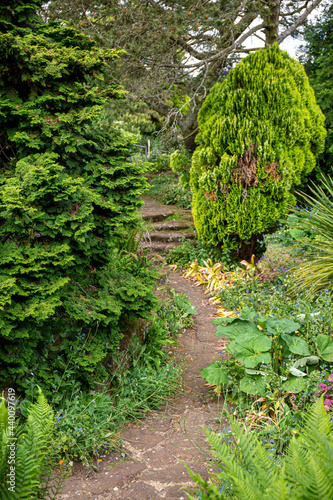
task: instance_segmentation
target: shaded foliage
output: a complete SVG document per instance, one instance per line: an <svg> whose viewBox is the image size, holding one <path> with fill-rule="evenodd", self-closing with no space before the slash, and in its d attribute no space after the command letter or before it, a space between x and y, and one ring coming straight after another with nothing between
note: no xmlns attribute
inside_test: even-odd
<svg viewBox="0 0 333 500"><path fill-rule="evenodd" d="M305 30L305 40L307 43L302 48L302 52L301 61L304 65L311 84L314 89L317 101L321 108L325 116L326 120L325 124L327 131L326 147L324 153L320 156L318 165L312 175L314 181L320 179L320 173L329 173L332 171L333 159L333 78L331 69L333 62L333 6L329 6L322 14L315 23L310 23Z"/></svg>

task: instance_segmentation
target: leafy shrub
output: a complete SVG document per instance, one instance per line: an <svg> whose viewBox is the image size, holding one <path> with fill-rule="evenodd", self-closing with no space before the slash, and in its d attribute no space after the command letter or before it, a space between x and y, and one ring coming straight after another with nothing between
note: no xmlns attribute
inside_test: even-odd
<svg viewBox="0 0 333 500"><path fill-rule="evenodd" d="M146 196L157 198L158 200L162 201L169 191L170 189L174 189L178 187L178 182L175 175L171 173L161 173L157 175L154 175L150 181L150 188L148 192L147 190Z"/></svg>
<svg viewBox="0 0 333 500"><path fill-rule="evenodd" d="M179 185L174 186L176 187L171 187L168 191L164 197L162 201L167 205L173 204L186 209L190 209L191 207L192 196L190 192Z"/></svg>
<svg viewBox="0 0 333 500"><path fill-rule="evenodd" d="M154 170L159 171L157 172L169 170L170 168L170 159L169 155L163 154L159 156L158 156L155 161L154 164Z"/></svg>
<svg viewBox="0 0 333 500"><path fill-rule="evenodd" d="M244 431L236 420L231 418L231 425L235 439L230 443L223 442L220 434L204 430L211 448L213 464L219 472L211 474L212 478L208 483L199 475L187 468L191 476L201 488L194 496L188 493L188 498L195 500L198 496L203 500L219 500L239 498L258 500L266 499L279 500L283 498L293 500L299 499L314 500L319 499L328 500L333 498L333 430L332 423L325 410L322 399L315 403L306 418L306 425L298 437L294 436L287 449L285 455L278 459L271 450L267 450L254 434L248 431Z"/></svg>
<svg viewBox="0 0 333 500"><path fill-rule="evenodd" d="M50 447L53 441L54 431L54 412L47 403L43 394L39 391L37 401L27 409L27 419L23 424L14 423L14 431L9 424L9 411L5 404L5 399L1 397L0 410L0 495L2 500L17 500L48 499L55 498L62 485L62 477L52 474L53 488L48 484L51 476L50 459ZM11 485L10 481L10 472L14 472ZM10 400L15 397L9 392L8 399Z"/></svg>
<svg viewBox="0 0 333 500"><path fill-rule="evenodd" d="M197 139L199 146L192 157L191 178L190 184L193 194L193 216L199 239L208 244L227 246L240 257L249 260L263 234L274 230L277 222L289 204L294 204L293 190L313 170L318 154L323 151L325 138L324 117L318 106L303 67L275 44L267 49L259 50L245 58L231 71L223 82L214 86L198 114L199 132Z"/></svg>
<svg viewBox="0 0 333 500"><path fill-rule="evenodd" d="M138 223L138 208L142 205L139 196L147 187L141 166L127 162L128 149L117 131L100 131L97 123L104 103L111 98L121 98L124 94L119 88L97 85L104 78L106 61L118 56L114 50L99 49L93 41L63 23L43 23L35 13L43 2L36 0L24 2L15 0L9 9L3 4L0 9L2 77L0 84L1 133L0 228L0 325L1 329L0 372L2 383L26 386L26 375L32 371L43 388L48 392L54 384L53 370L58 371L57 357L68 363L78 332L91 339L90 348L96 352L88 364L86 355L77 359L83 382L88 384L87 374L95 373L97 381L105 378L105 371L99 362L117 347L123 330L133 318L149 317L154 300L152 292L153 276L144 261L132 252L128 256L119 250L119 243Z"/></svg>
<svg viewBox="0 0 333 500"><path fill-rule="evenodd" d="M191 157L188 151L183 149L184 150L176 150L171 154L170 159L170 166L172 170L178 173L180 186L184 189L189 190L190 175Z"/></svg>
<svg viewBox="0 0 333 500"><path fill-rule="evenodd" d="M263 396L276 393L296 393L302 391L308 392L315 387L319 375L313 373L320 361L333 362L333 340L327 335L318 335L313 339L304 339L298 332L302 324L291 320L259 317L255 317L255 310L245 307L240 317L217 319L212 322L218 325L217 332L218 336L230 338L230 342L225 350L239 363L239 384L240 390L248 394ZM217 385L229 383L228 370L228 363L222 363L217 361L200 371L203 377L208 383Z"/></svg>
<svg viewBox="0 0 333 500"><path fill-rule="evenodd" d="M198 265L203 265L204 261L211 259L222 262L228 266L232 263L230 252L226 249L221 250L211 245L207 245L198 240L190 240L185 238L182 244L169 250L167 257L167 263L172 264L176 264L182 267L191 262L197 261Z"/></svg>

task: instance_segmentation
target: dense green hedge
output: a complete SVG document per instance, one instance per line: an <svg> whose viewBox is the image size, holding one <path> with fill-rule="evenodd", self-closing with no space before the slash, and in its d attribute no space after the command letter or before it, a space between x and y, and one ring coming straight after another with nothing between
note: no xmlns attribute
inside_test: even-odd
<svg viewBox="0 0 333 500"><path fill-rule="evenodd" d="M314 168L318 154L323 151L325 138L324 117L316 101L303 67L275 44L267 49L259 50L245 58L230 72L225 81L214 85L199 114L198 147L193 156L191 172L191 186L193 193L193 216L198 235L203 242L232 248L241 257L250 258L256 251L256 245L262 234L271 231L281 215L294 200L292 193L295 186L299 185Z"/></svg>
<svg viewBox="0 0 333 500"><path fill-rule="evenodd" d="M43 2L14 0L8 8L8 2L0 1L0 125L0 375L2 383L25 384L25 378L31 371L47 385L52 386L55 372L61 374L69 358L75 361L78 371L85 380L94 373L93 380L103 379L107 374L100 361L117 347L123 331L134 317L149 317L153 301L152 278L143 259L120 251L122 244L138 223L138 209L142 204L139 195L147 188L141 166L127 161L128 149L116 131L102 132L96 126L104 103L109 99L123 97L123 91L104 83L106 62L117 55L116 51L100 49L89 38L63 23L44 24L34 12ZM79 336L81 344L72 357Z"/></svg>

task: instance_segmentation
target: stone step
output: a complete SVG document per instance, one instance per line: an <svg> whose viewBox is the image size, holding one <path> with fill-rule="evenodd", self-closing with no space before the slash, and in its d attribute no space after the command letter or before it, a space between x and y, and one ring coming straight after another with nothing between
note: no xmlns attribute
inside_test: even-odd
<svg viewBox="0 0 333 500"><path fill-rule="evenodd" d="M150 237L151 241L157 241L169 243L174 242L179 242L184 237L192 239L194 238L194 233L187 232L173 231L152 231L154 232L150 232Z"/></svg>
<svg viewBox="0 0 333 500"><path fill-rule="evenodd" d="M170 209L166 208L161 209L157 211L156 208L144 208L142 209L141 210L141 214L144 220L149 221L156 222L160 222L173 215L174 215L174 211Z"/></svg>
<svg viewBox="0 0 333 500"><path fill-rule="evenodd" d="M154 224L154 230L157 231L161 231L170 230L170 231L177 230L175 231L184 229L193 228L193 223L190 222L192 221L163 221L165 222L160 222L156 224Z"/></svg>
<svg viewBox="0 0 333 500"><path fill-rule="evenodd" d="M170 243L164 242L154 242L148 243L150 242L144 242L146 243L141 243L140 248L145 249L149 249L150 254L151 253L167 253L169 250L178 246L182 243L178 242L174 242Z"/></svg>

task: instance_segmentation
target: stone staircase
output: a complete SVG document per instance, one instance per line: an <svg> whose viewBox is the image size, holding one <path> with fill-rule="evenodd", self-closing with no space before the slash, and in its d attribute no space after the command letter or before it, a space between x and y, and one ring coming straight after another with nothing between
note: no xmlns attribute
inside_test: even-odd
<svg viewBox="0 0 333 500"><path fill-rule="evenodd" d="M151 198L146 197L142 198L145 203L141 209L141 214L148 226L147 234L143 238L141 244L141 248L148 248L151 253L155 253L162 254L167 253L170 249L180 245L183 237L194 239L194 225L191 210L182 209L176 206L170 205L166 206Z"/></svg>

